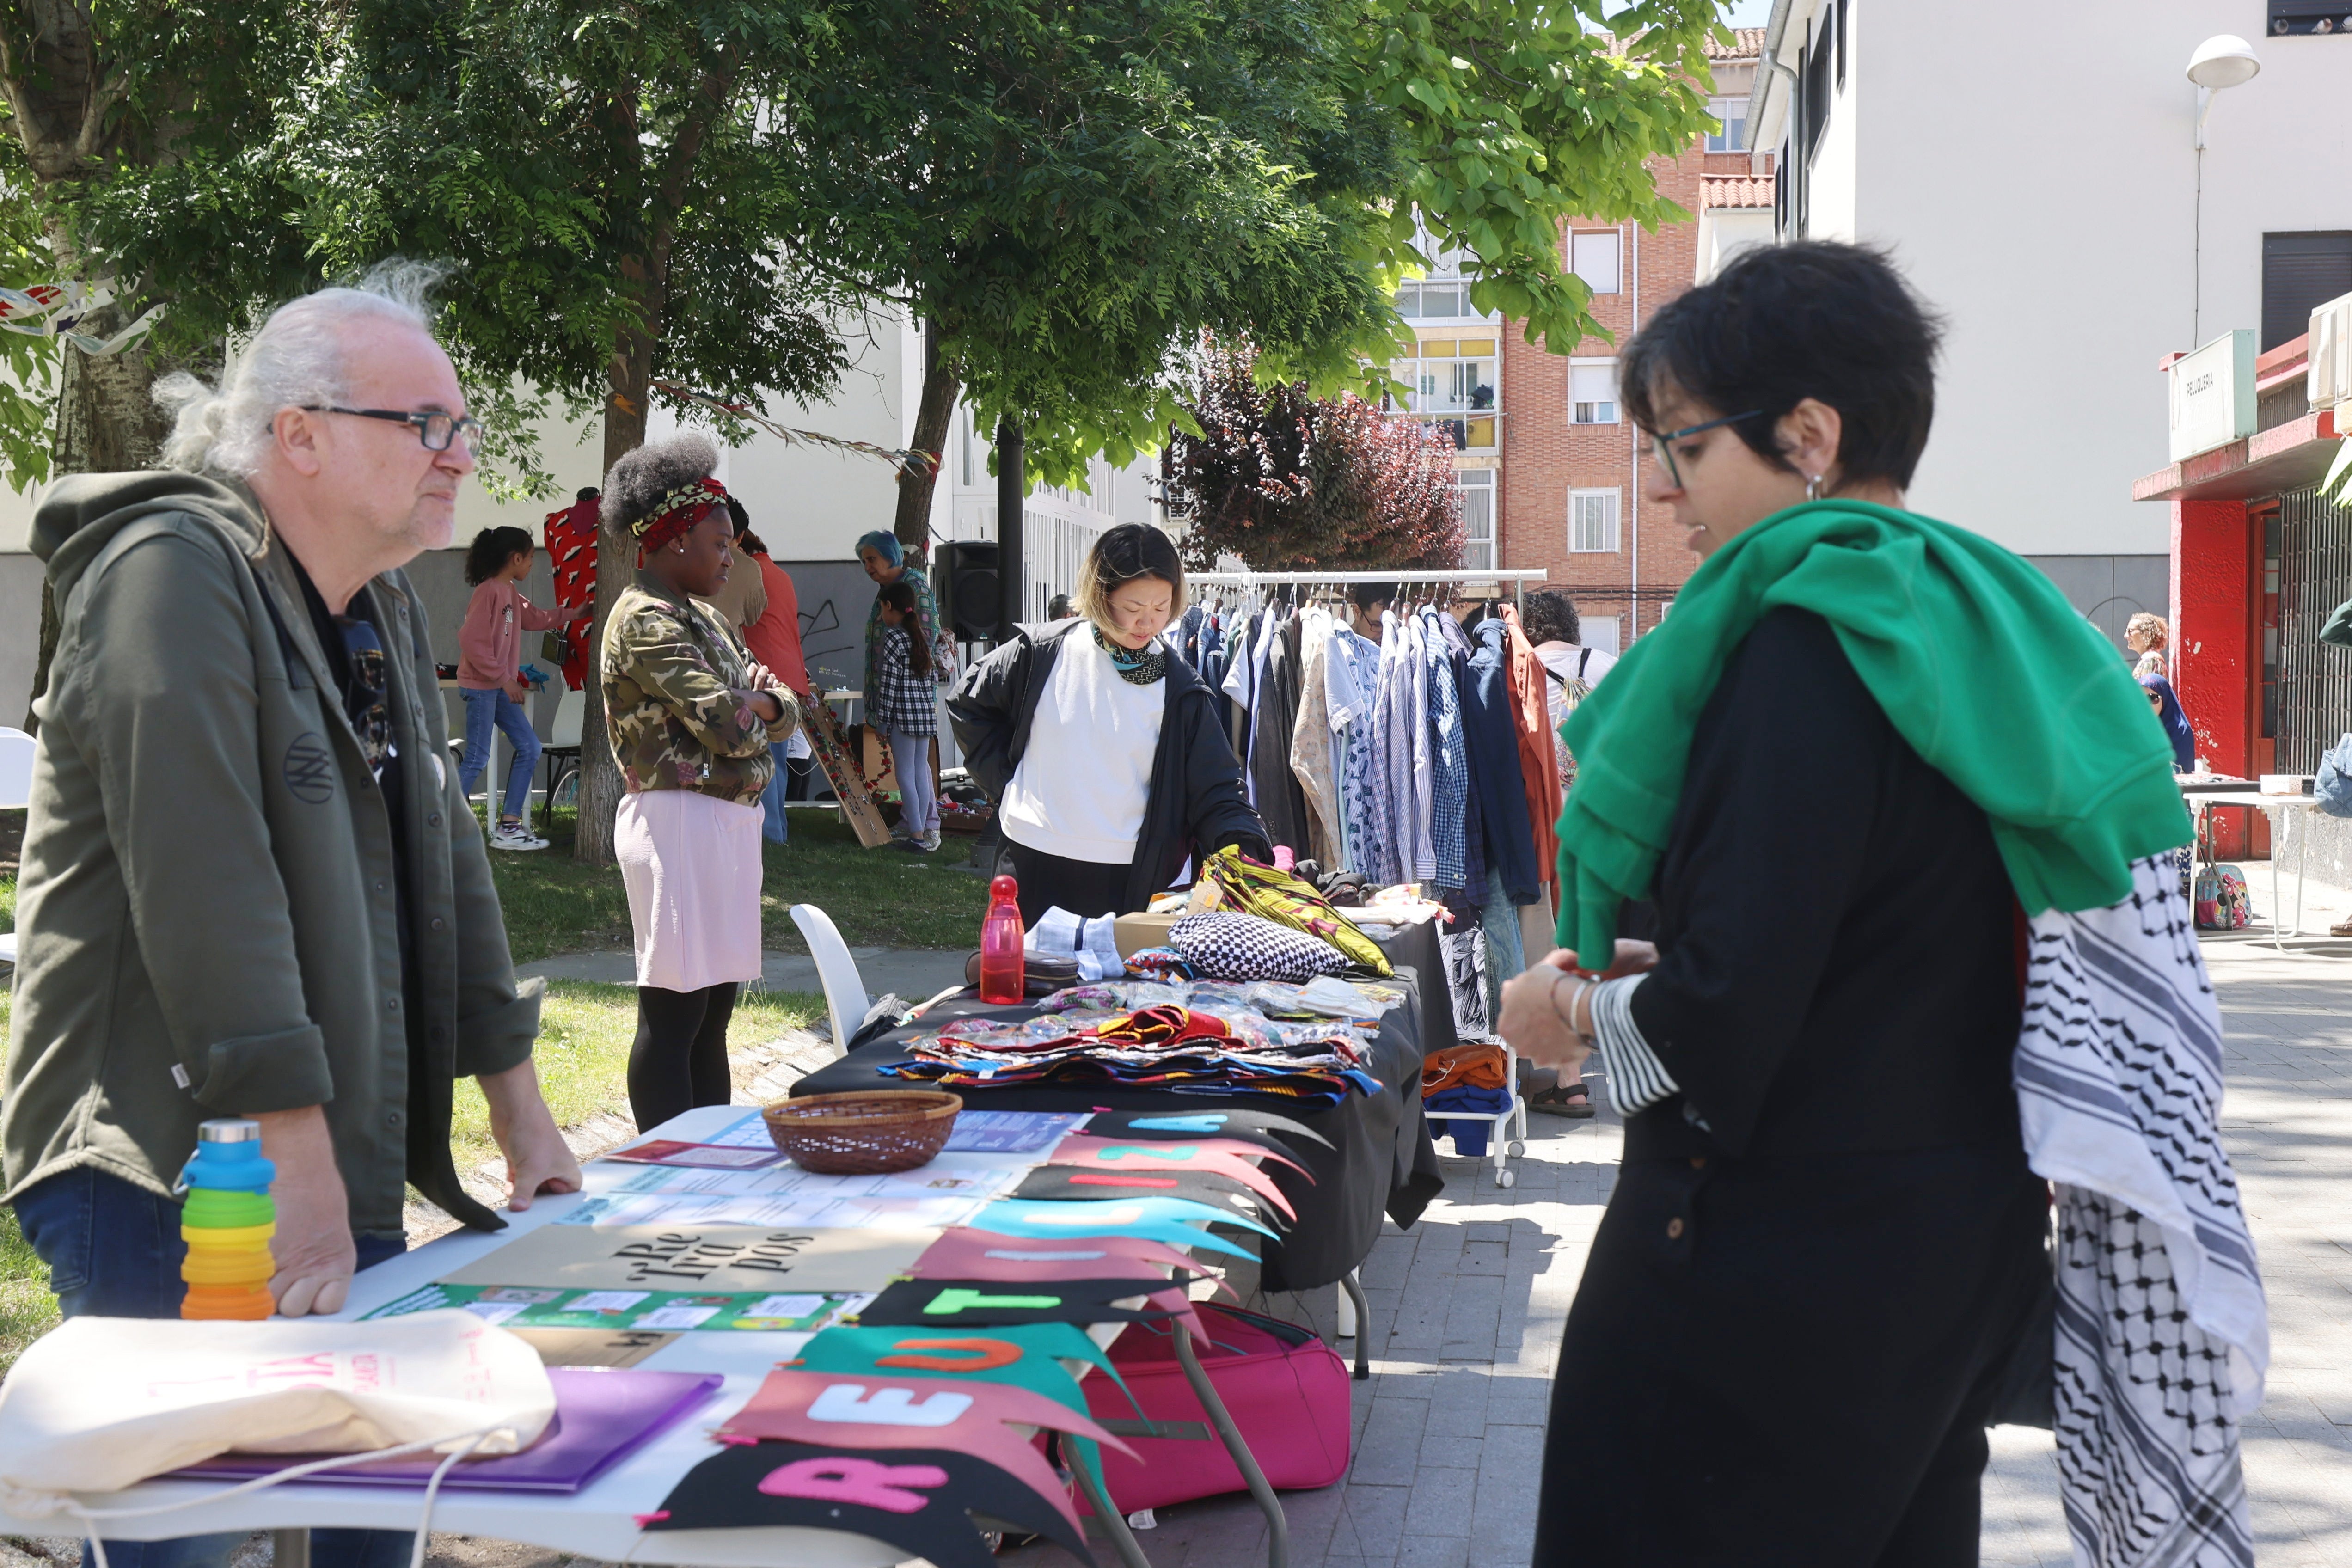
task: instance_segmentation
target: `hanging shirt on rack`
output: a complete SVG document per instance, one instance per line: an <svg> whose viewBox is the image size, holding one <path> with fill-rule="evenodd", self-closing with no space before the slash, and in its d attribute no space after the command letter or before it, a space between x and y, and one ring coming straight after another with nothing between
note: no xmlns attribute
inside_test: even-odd
<svg viewBox="0 0 2352 1568"><path fill-rule="evenodd" d="M1462 738L1465 788L1463 816L1465 849L1465 890L1469 902L1479 905L1486 903L1488 882L1484 825L1485 805L1481 779L1469 742L1471 692L1469 661L1473 650L1469 637L1453 613L1440 613L1433 622L1444 644L1448 676L1456 698Z"/></svg>
<svg viewBox="0 0 2352 1568"><path fill-rule="evenodd" d="M1439 610L1423 609L1415 618L1430 763L1431 807L1429 816L1434 881L1437 889L1454 892L1466 887L1466 795L1468 787L1459 700L1451 666L1451 654L1440 623L1450 618Z"/></svg>
<svg viewBox="0 0 2352 1568"><path fill-rule="evenodd" d="M1292 768L1292 743L1302 691L1301 626L1297 616L1286 616L1268 632L1265 641L1265 661L1253 713L1252 743L1248 770L1255 787L1255 802L1274 845L1288 845L1301 858L1307 856L1310 836L1305 795Z"/></svg>
<svg viewBox="0 0 2352 1568"><path fill-rule="evenodd" d="M1476 648L1470 661L1470 679L1465 688L1465 738L1473 778L1486 786L1480 802L1487 863L1498 874L1505 893L1516 907L1535 904L1540 896L1541 879L1518 763L1518 742L1509 679L1508 627L1496 617L1477 627Z"/></svg>
<svg viewBox="0 0 2352 1568"><path fill-rule="evenodd" d="M1389 880L1385 825L1390 817L1387 782L1376 740L1380 706L1381 645L1346 626L1334 627L1327 672L1332 724L1343 748L1340 784L1344 866L1375 881Z"/></svg>
<svg viewBox="0 0 2352 1568"><path fill-rule="evenodd" d="M1398 617L1391 612L1383 615L1382 674L1383 715L1380 734L1389 781L1391 802L1388 841L1393 858L1392 875L1383 880L1433 882L1436 869L1431 822L1434 801L1430 740L1426 654L1414 615Z"/></svg>
<svg viewBox="0 0 2352 1568"><path fill-rule="evenodd" d="M1236 758L1247 758L1251 704L1254 698L1255 664L1254 655L1255 616L1238 616L1225 673L1218 688L1226 699L1231 739ZM1243 770L1246 795L1248 781L1246 769Z"/></svg>
<svg viewBox="0 0 2352 1568"><path fill-rule="evenodd" d="M1507 630L1508 682L1517 721L1520 768L1542 886L1549 889L1556 882L1559 847L1555 827L1563 808L1553 740L1549 721L1548 679L1545 668L1528 641L1514 607L1505 605L1502 613Z"/></svg>
<svg viewBox="0 0 2352 1568"><path fill-rule="evenodd" d="M1309 854L1327 869L1344 865L1339 784L1339 753L1335 746L1329 715L1328 679L1333 620L1328 610L1303 609L1297 617L1302 652L1301 696L1291 740L1291 767L1301 786L1307 808Z"/></svg>

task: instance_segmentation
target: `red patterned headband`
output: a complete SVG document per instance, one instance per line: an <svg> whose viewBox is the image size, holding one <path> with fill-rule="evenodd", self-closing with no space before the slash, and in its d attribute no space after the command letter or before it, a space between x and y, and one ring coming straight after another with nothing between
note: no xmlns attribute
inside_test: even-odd
<svg viewBox="0 0 2352 1568"><path fill-rule="evenodd" d="M686 533L711 512L714 508L723 506L728 491L714 479L708 477L671 491L630 527L639 542L641 552L651 552Z"/></svg>

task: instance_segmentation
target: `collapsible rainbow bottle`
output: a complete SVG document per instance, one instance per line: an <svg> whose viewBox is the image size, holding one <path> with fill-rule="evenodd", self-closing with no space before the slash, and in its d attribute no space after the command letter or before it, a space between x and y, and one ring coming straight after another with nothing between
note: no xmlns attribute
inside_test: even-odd
<svg viewBox="0 0 2352 1568"><path fill-rule="evenodd" d="M271 1317L276 1306L267 1284L276 1270L269 1244L275 1230L274 1204L268 1194L275 1165L262 1157L259 1123L250 1120L221 1119L201 1123L197 1152L182 1174L186 1190L181 1232L189 1247L181 1273L188 1285L182 1310L183 1319L260 1320Z"/></svg>

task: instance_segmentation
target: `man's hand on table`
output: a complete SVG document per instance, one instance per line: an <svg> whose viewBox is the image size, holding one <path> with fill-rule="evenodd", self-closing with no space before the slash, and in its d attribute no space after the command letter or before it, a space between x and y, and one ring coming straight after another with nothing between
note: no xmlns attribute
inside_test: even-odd
<svg viewBox="0 0 2352 1568"><path fill-rule="evenodd" d="M356 1251L349 1223L349 1202L321 1107L312 1106L291 1110L258 1113L264 1155L277 1169L270 1193L276 1208L276 1226L271 1247L277 1272L268 1284L280 1314L289 1318L341 1310L356 1268Z"/></svg>
<svg viewBox="0 0 2352 1568"><path fill-rule="evenodd" d="M562 1136L541 1094L534 1063L528 1059L503 1073L481 1075L478 1080L488 1104L492 1134L507 1161L510 1210L526 1211L539 1194L571 1193L582 1190L583 1175L579 1163Z"/></svg>

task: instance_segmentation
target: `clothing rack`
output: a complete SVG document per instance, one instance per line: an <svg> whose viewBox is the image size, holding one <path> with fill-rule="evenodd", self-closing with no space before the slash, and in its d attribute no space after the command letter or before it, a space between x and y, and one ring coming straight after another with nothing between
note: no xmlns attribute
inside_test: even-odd
<svg viewBox="0 0 2352 1568"><path fill-rule="evenodd" d="M1432 572L1401 568L1383 571L1290 572L1225 572L1187 573L1188 584L1244 586L1272 585L1343 585L1362 583L1391 583L1433 585L1508 582L1513 587L1515 600L1523 610L1525 583L1548 581L1548 569L1500 569L1486 571Z"/></svg>

